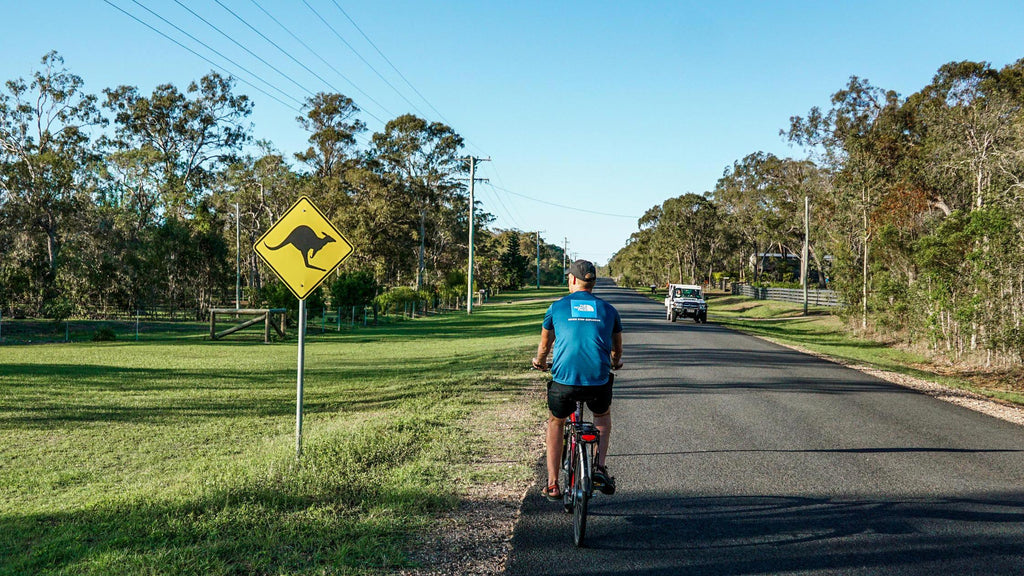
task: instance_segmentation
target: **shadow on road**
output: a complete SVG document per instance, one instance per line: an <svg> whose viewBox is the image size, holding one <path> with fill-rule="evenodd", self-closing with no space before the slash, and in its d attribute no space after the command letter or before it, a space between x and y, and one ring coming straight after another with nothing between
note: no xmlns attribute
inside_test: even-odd
<svg viewBox="0 0 1024 576"><path fill-rule="evenodd" d="M742 495L718 497L622 494L597 500L591 510L586 550L572 548L570 517L531 493L524 505L538 515L553 518L534 526L536 532L517 531L514 547L524 551L541 542L563 542L563 565L535 573L529 555L513 555L506 574L570 574L585 566L587 574L645 576L704 574L722 575L800 573L857 574L889 573L912 574L967 574L984 565L984 574L1020 574L1020 526L1024 519L1024 492L941 498L850 498ZM956 529L966 523L973 527L969 539ZM638 551L645 559L641 565L635 564ZM633 560L628 563L618 563L624 554Z"/></svg>

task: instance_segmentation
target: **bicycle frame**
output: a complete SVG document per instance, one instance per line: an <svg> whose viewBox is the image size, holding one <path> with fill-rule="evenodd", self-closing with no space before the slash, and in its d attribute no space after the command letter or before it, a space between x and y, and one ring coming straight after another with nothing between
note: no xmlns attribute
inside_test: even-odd
<svg viewBox="0 0 1024 576"><path fill-rule="evenodd" d="M599 460L599 432L592 422L583 422L583 402L577 402L576 410L566 421L563 436L562 468L565 474L563 505L566 511L574 513L574 542L577 547L582 546L585 534L588 503L593 493L592 471L594 466Z"/></svg>

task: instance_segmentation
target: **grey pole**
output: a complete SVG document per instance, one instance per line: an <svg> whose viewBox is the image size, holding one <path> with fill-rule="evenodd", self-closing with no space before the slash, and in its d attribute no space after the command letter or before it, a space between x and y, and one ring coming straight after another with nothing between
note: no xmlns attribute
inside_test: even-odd
<svg viewBox="0 0 1024 576"><path fill-rule="evenodd" d="M235 296L236 310L240 309L240 232L239 209L239 204L235 202L236 215L236 287Z"/></svg>
<svg viewBox="0 0 1024 576"><path fill-rule="evenodd" d="M537 289L540 289L540 249L539 236L540 232L538 231L536 234L537 257L536 261L537 275Z"/></svg>
<svg viewBox="0 0 1024 576"><path fill-rule="evenodd" d="M468 249L467 298L467 315L472 313L473 291L474 259L474 236L475 220L474 216L475 202L474 198L475 172L475 164L479 161L489 161L491 158L476 158L471 156L464 159L469 161L470 166L469 189L469 226Z"/></svg>
<svg viewBox="0 0 1024 576"><path fill-rule="evenodd" d="M301 458L302 448L303 393L304 359L305 331L306 331L306 304L303 298L299 302L298 351L297 386L296 427L296 456L297 460Z"/></svg>
<svg viewBox="0 0 1024 576"><path fill-rule="evenodd" d="M803 313L806 317L808 313L808 280L809 264L808 260L809 256L809 197L805 195L804 226L804 240L802 252L802 262L801 269L803 296Z"/></svg>
<svg viewBox="0 0 1024 576"><path fill-rule="evenodd" d="M563 281L567 281L566 271L567 251L567 237L564 237L563 252Z"/></svg>
<svg viewBox="0 0 1024 576"><path fill-rule="evenodd" d="M468 278L467 291L467 315L472 314L473 304L473 286L474 264L474 230L475 226L474 217L474 195L475 173L475 158L471 156L469 159L470 166L469 189L469 225L468 248L468 269L467 274Z"/></svg>

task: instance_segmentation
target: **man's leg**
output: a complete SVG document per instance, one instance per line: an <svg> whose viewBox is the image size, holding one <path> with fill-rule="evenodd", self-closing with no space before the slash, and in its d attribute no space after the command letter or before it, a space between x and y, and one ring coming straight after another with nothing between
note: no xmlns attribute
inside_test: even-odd
<svg viewBox="0 0 1024 576"><path fill-rule="evenodd" d="M557 484L561 462L560 463L563 441L563 434L564 418L557 418L551 414L548 421L546 439L547 453L548 485Z"/></svg>
<svg viewBox="0 0 1024 576"><path fill-rule="evenodd" d="M594 416L594 423L600 434L599 441L599 452L600 452L598 465L604 468L609 446L611 427L610 409L603 414Z"/></svg>

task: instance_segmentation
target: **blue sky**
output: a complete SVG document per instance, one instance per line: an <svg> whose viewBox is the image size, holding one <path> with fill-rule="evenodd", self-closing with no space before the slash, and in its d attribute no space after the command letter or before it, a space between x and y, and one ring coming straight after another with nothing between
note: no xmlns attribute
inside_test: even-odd
<svg viewBox="0 0 1024 576"><path fill-rule="evenodd" d="M821 105L854 74L905 95L924 87L941 64L955 60L986 60L1000 67L1024 57L1024 12L1017 2L722 2L620 1L557 2L282 0L219 0L329 83L329 87L257 35L212 0L180 1L296 81L286 80L170 0L109 0L244 78L249 76L143 10L142 4L260 76L293 98L304 99L306 92L339 90L358 102L371 132L393 117L408 112L449 123L470 142L466 152L494 160L481 165L478 197L502 229L543 230L543 239L560 245L567 237L570 253L603 263L636 231L636 217L672 195L709 190L731 162L758 150L798 156L777 134L793 117ZM29 76L45 52L56 49L92 93L124 83L146 92L165 81L183 87L213 67L99 0L3 1L5 32L0 37L0 80ZM295 121L296 111L240 83L236 89L254 99L253 132L289 155L304 147L306 135ZM342 78L260 11L262 6L347 78ZM337 8L341 7L426 100L416 94ZM340 34L376 72L338 39ZM332 25L337 35L319 20L313 9Z"/></svg>

